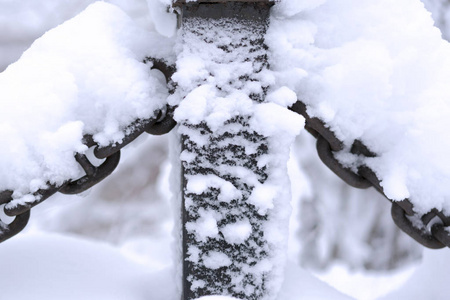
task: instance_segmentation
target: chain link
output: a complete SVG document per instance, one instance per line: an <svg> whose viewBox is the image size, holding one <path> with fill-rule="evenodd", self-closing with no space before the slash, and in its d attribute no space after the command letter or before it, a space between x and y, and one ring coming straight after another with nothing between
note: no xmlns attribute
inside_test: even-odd
<svg viewBox="0 0 450 300"><path fill-rule="evenodd" d="M24 204L20 203L19 204L9 203L5 205L4 209L4 213L8 216L13 217L18 216L24 213L29 210L33 207L47 199L51 196L58 192L59 187L55 187L54 185L50 185L45 189L41 189L32 194L36 200L32 202ZM13 199L11 196L9 201L10 203Z"/></svg>
<svg viewBox="0 0 450 300"><path fill-rule="evenodd" d="M130 133L124 137L120 143L117 142L105 147L101 147L97 146L94 150L94 154L97 158L102 159L106 158L114 154L122 148L130 143L136 139L140 135L154 124L155 124L156 120L155 118L152 118L144 120L138 120L132 123L125 132L130 130ZM94 146L91 141L93 136L85 136L85 140L89 140L88 146L90 147ZM158 119L161 114L159 111Z"/></svg>
<svg viewBox="0 0 450 300"><path fill-rule="evenodd" d="M307 108L305 104L301 101L297 101L290 109L296 112L301 115L305 118L306 122L305 128L315 137L322 136L329 144L332 151L340 151L344 148L343 144L326 125L323 121L317 118L311 118L307 113Z"/></svg>
<svg viewBox="0 0 450 300"><path fill-rule="evenodd" d="M0 243L4 241L10 237L15 235L21 231L25 227L28 222L30 216L30 212L28 211L23 214L15 218L11 223L7 224L0 220ZM6 204L12 196L13 192L8 190L6 191L0 192L0 206Z"/></svg>
<svg viewBox="0 0 450 300"><path fill-rule="evenodd" d="M324 164L344 181L353 187L358 188L365 189L371 187L372 185L368 180L356 173L349 169L343 167L339 162L334 156L332 152L330 143L322 136L317 137L316 147L319 157Z"/></svg>
<svg viewBox="0 0 450 300"><path fill-rule="evenodd" d="M409 218L402 207L395 202L392 202L391 215L393 219L395 224L403 231L415 240L421 244L429 248L434 249L439 249L445 246L431 234L428 234L424 229L426 228L419 228L413 225L417 223L417 216L413 216ZM413 223L414 217L416 217L416 222Z"/></svg>
<svg viewBox="0 0 450 300"><path fill-rule="evenodd" d="M443 245L450 248L450 238L449 227L442 224L436 224L431 227L431 232L434 237Z"/></svg>
<svg viewBox="0 0 450 300"><path fill-rule="evenodd" d="M76 180L67 183L58 189L63 194L71 195L81 193L87 190L95 185L104 179L113 172L119 163L120 159L120 150L117 150L116 152L107 157L105 161L98 167L93 166L85 155L76 153L75 157L77 161L84 170L86 175Z"/></svg>
<svg viewBox="0 0 450 300"><path fill-rule="evenodd" d="M11 223L7 224L0 220L0 243L4 241L17 234L24 229L28 222L30 217L30 212L29 210L24 213L16 217L15 218Z"/></svg>
<svg viewBox="0 0 450 300"><path fill-rule="evenodd" d="M304 117L306 122L305 129L318 139L316 146L321 161L346 183L357 188L364 188L373 187L390 201L392 202L391 215L396 225L415 240L426 247L436 249L446 247L450 247L450 217L445 216L443 213L435 209L424 215L420 215L414 212L413 204L407 199L399 201L393 201L386 196L375 172L367 166L362 164L357 167L357 172L343 166L335 157L333 152L343 151L343 144L327 126L324 122L317 118L312 118L308 115L306 106L302 101L297 101L290 109ZM359 140L355 140L350 150L350 153L366 157L376 157L376 155L365 145Z"/></svg>

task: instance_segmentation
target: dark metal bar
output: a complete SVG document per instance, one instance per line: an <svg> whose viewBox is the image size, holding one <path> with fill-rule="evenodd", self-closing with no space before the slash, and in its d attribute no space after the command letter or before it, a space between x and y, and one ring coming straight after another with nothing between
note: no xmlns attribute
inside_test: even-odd
<svg viewBox="0 0 450 300"><path fill-rule="evenodd" d="M262 184L268 176L264 167L258 167L258 160L266 154L268 150L266 138L249 129L249 116L241 115L225 122L224 127L231 126L236 130L216 132L207 126L206 122L192 124L187 121L180 124L180 130L187 130L207 140L207 145L200 145L188 134L181 134L182 151L191 153L195 158L191 160L182 161L182 194L183 200L182 211L183 233L183 300L190 300L209 295L227 295L243 299L255 300L264 298L267 293L266 286L267 274L258 277L250 271L256 264L268 257L268 247L261 224L268 216L261 215L248 201L254 187L247 184L244 178L228 174L222 170L222 166L247 168ZM244 33L245 37L239 43L231 45L216 45L226 53L239 51L248 53L248 57L237 57L233 63L252 62L256 74L268 67L264 36L268 23L269 11L274 1L261 0L257 1L217 1L198 1L194 2L176 1L173 6L181 6L182 24L181 35L188 33L206 46L212 44L206 37L208 31L224 32L237 29L240 34ZM189 191L188 186L195 176L213 176L222 180L237 190L239 195L227 202L220 201L221 187L209 187L204 191L196 193ZM217 223L218 234L213 238L209 237L200 238L189 225L200 222L203 211L212 211L224 216ZM252 231L243 243L232 243L224 237L223 229L227 226L243 220L248 220ZM214 255L219 258L223 257L227 262L216 267L208 266L207 261ZM244 143L253 144L257 152L250 155L245 154ZM265 91L260 94L251 94L250 98L256 102L262 102L265 97ZM239 78L240 82L254 81L250 78ZM250 53L265 53L256 58ZM222 57L212 58L219 64ZM226 87L219 87L225 92Z"/></svg>

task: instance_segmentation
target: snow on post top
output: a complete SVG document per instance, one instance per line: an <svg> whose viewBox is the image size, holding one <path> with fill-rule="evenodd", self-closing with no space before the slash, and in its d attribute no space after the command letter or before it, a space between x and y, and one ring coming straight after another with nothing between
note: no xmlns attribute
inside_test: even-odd
<svg viewBox="0 0 450 300"><path fill-rule="evenodd" d="M430 15L419 0L377 1L324 0L302 1L286 0L274 5L271 23L266 41L271 51L271 68L276 71L278 83L295 91L300 99L307 104L307 114L322 119L345 145L344 153L348 153L354 140L359 139L378 155L374 158L365 158L363 162L375 171L387 196L394 200L410 199L418 213L425 213L434 207L450 212L450 164L448 130L450 126L450 44L442 39L439 30L434 27ZM363 158L347 154L338 157L347 167L352 167Z"/></svg>
<svg viewBox="0 0 450 300"><path fill-rule="evenodd" d="M97 2L89 7L81 14L45 34L32 45L17 62L9 66L0 76L0 139L5 146L0 148L0 190L10 189L15 191L15 198L44 187L46 183L61 184L66 180L80 177L79 168L73 157L76 152L85 152L86 148L81 141L84 134L93 134L95 141L102 145L120 142L124 136L123 129L138 118L148 118L163 106L167 93L164 80L157 76L142 62L146 55L158 55L158 51L163 51L167 43L156 35L145 31L134 24L128 16L115 6L102 2Z"/></svg>

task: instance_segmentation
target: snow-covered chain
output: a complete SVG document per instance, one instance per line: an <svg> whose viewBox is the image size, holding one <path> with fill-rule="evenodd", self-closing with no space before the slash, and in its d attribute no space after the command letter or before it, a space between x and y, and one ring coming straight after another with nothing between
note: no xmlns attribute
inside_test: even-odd
<svg viewBox="0 0 450 300"><path fill-rule="evenodd" d="M165 103L168 93L166 83L152 72L152 63L144 63L145 55L151 53L152 43L157 43L157 38L137 27L127 15L113 5L97 3L92 5L82 14L47 33L33 44L17 63L10 65L0 76L0 91L5 97L1 112L0 135L8 147L2 147L0 161L2 167L0 173L0 205L5 204L4 210L7 215L16 217L12 223L6 224L0 220L0 242L16 234L25 227L29 217L29 210L57 192L68 194L80 193L102 180L114 170L120 160L120 149L132 141L145 131L158 134L169 131L175 124ZM93 155L99 159L107 159L99 166L93 166L87 158L90 147L95 147ZM145 42L137 42L130 39L131 34ZM121 24L123 31L113 29L116 24ZM86 42L92 47L86 49ZM164 43L158 43L158 47L162 47Z"/></svg>
<svg viewBox="0 0 450 300"><path fill-rule="evenodd" d="M306 105L299 100L290 108L294 111L304 116L306 120L305 128L314 136L317 138L317 151L322 162L344 181L348 184L356 188L366 188L373 187L379 192L392 202L392 217L396 225L406 233L422 245L433 249L437 249L445 247L450 247L450 236L447 232L448 225L450 227L450 217L446 216L443 212L435 209L426 214L419 214L414 211L414 206L407 198L400 201L394 201L386 195L378 177L374 171L364 163L364 158L374 157L378 156L359 140L355 140L352 144L349 154L359 156L361 160L356 166L354 171L350 168L346 167L336 159L336 153L340 154L345 153L343 142L338 139L335 135L322 121L317 118L312 118L308 115Z"/></svg>

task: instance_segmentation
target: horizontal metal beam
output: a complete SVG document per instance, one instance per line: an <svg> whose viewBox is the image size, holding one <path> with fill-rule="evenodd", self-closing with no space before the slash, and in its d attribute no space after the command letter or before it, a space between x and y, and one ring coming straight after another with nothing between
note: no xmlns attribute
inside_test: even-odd
<svg viewBox="0 0 450 300"><path fill-rule="evenodd" d="M181 7L181 19L192 17L206 19L214 19L216 20L225 18L230 19L230 18L250 21L255 22L264 22L268 20L270 8L273 4L273 2L265 1L266 2L246 1L223 1L221 2L208 3L200 2L189 2Z"/></svg>
<svg viewBox="0 0 450 300"><path fill-rule="evenodd" d="M187 3L206 3L210 4L217 3L239 2L256 3L272 3L279 2L279 0L202 0L192 1L180 0L176 0L173 2L173 6L179 6L183 5Z"/></svg>

